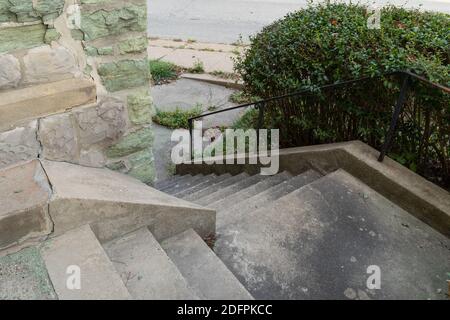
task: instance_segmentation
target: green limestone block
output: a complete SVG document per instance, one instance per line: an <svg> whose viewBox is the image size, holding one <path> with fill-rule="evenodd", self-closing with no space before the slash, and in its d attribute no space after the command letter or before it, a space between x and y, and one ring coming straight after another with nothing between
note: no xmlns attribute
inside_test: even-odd
<svg viewBox="0 0 450 320"><path fill-rule="evenodd" d="M142 36L142 37L135 38L123 41L118 44L119 52L121 54L139 53L144 51L147 50L148 45L148 41L146 36Z"/></svg>
<svg viewBox="0 0 450 320"><path fill-rule="evenodd" d="M108 36L116 35L132 31L145 31L147 18L146 9L146 5L135 5L129 4L128 6L111 10L99 10L92 12L83 12L81 18L81 30L84 34L84 40L93 40Z"/></svg>
<svg viewBox="0 0 450 320"><path fill-rule="evenodd" d="M122 172L127 172L128 170L126 166L124 161L122 160L114 162L113 162L106 165L107 168L111 170Z"/></svg>
<svg viewBox="0 0 450 320"><path fill-rule="evenodd" d="M0 23L7 22L13 22L17 21L16 15L12 12L10 11L11 3L9 0L0 0Z"/></svg>
<svg viewBox="0 0 450 320"><path fill-rule="evenodd" d="M63 11L65 0L0 0L0 22L5 22L9 21L16 22L32 22L40 20L47 24L48 24L59 16Z"/></svg>
<svg viewBox="0 0 450 320"><path fill-rule="evenodd" d="M71 30L71 35L74 40L83 40L84 34L83 35L82 31L76 29L72 29L74 30Z"/></svg>
<svg viewBox="0 0 450 320"><path fill-rule="evenodd" d="M124 60L116 62L101 64L98 69L98 72L104 85L108 91L112 92L135 87L144 86L148 86L150 77L148 66L148 59L143 59L141 60Z"/></svg>
<svg viewBox="0 0 450 320"><path fill-rule="evenodd" d="M117 144L110 147L107 151L107 156L111 158L116 158L126 156L131 154L142 150L149 147L153 144L154 135L152 129L149 127L145 127L135 132L123 137Z"/></svg>
<svg viewBox="0 0 450 320"><path fill-rule="evenodd" d="M85 51L88 56L97 56L98 54L98 49L94 47L90 46L86 46L88 47L85 47Z"/></svg>
<svg viewBox="0 0 450 320"><path fill-rule="evenodd" d="M101 55L112 55L114 54L114 50L113 47L105 47L101 48L98 48L98 54Z"/></svg>
<svg viewBox="0 0 450 320"><path fill-rule="evenodd" d="M146 90L132 95L128 95L127 99L128 109L129 118L132 123L137 125L148 124L152 122L153 110L153 106L151 98Z"/></svg>
<svg viewBox="0 0 450 320"><path fill-rule="evenodd" d="M132 168L128 173L131 176L138 179L143 182L148 184L153 183L155 178L155 174L154 159L151 150L147 149L134 154L129 157L129 161Z"/></svg>
<svg viewBox="0 0 450 320"><path fill-rule="evenodd" d="M44 38L44 42L48 44L49 44L53 41L57 41L61 36L61 34L54 29L52 28L53 29L48 28L46 32Z"/></svg>
<svg viewBox="0 0 450 320"><path fill-rule="evenodd" d="M4 28L0 29L0 52L6 52L14 50L31 48L34 47L39 46L44 44L44 39L46 32L46 27L42 24L38 24L36 25L32 25L16 27L12 27Z"/></svg>
<svg viewBox="0 0 450 320"><path fill-rule="evenodd" d="M45 264L37 248L31 247L22 250L16 253L6 256L0 258L0 300L39 300L56 299L57 297L54 291L46 269Z"/></svg>

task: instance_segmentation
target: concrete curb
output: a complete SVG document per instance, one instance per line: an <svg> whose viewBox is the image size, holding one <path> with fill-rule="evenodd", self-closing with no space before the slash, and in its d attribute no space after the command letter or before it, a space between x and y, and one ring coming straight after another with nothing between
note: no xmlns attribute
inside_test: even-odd
<svg viewBox="0 0 450 320"><path fill-rule="evenodd" d="M450 238L450 194L445 190L430 182L388 157L381 163L377 161L378 151L359 141L283 149L279 153L280 166L279 171L287 170L295 175L311 168L325 174L332 172L338 169L343 169L388 199L446 236ZM176 174L208 174L212 173L221 174L226 173L237 174L241 172L247 172L252 174L259 173L260 165L241 164L225 165L219 165L193 164L189 163L176 166ZM237 158L249 158L244 155Z"/></svg>
<svg viewBox="0 0 450 320"><path fill-rule="evenodd" d="M180 78L204 82L212 84L221 86L232 89L241 90L245 87L242 81L237 82L229 79L225 79L213 76L209 74L195 74L188 73L180 75Z"/></svg>

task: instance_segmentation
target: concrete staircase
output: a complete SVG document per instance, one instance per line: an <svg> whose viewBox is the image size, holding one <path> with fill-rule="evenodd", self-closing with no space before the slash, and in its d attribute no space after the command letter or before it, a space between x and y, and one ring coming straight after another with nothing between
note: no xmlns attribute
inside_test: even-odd
<svg viewBox="0 0 450 320"><path fill-rule="evenodd" d="M244 172L234 175L192 175L176 176L169 180L158 183L156 187L168 194L217 210L217 236L213 245L215 253L252 295L258 299L446 299L447 281L450 268L450 240L443 235L394 204L345 171L340 169L325 176L311 169L296 175L285 171L273 176L250 175ZM381 290L367 288L368 266L377 266L381 271Z"/></svg>
<svg viewBox="0 0 450 320"><path fill-rule="evenodd" d="M5 194L0 211L0 229L3 225L3 244L8 244L11 238L32 239L34 235L47 236L46 240L15 253L0 257L0 298L31 299L348 299L445 299L450 261L450 241L445 236L402 209L342 169L326 174L310 169L300 172L283 171L274 176L240 173L180 175L156 184L158 191L123 175L103 169L86 168L63 163L35 161L0 173L0 191ZM368 289L367 284L371 268L379 268L381 278L381 289ZM23 226L17 235L10 231L15 224Z"/></svg>

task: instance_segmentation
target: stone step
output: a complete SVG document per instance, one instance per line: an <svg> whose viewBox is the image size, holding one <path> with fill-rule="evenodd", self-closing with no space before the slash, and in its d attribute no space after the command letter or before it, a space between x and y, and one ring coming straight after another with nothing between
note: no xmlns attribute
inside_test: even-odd
<svg viewBox="0 0 450 320"><path fill-rule="evenodd" d="M52 225L48 210L48 203L52 193L50 185L43 170L39 161L35 160L30 162L7 168L0 170L0 250L25 241L47 236L52 230Z"/></svg>
<svg viewBox="0 0 450 320"><path fill-rule="evenodd" d="M91 81L79 79L69 79L60 81L32 86L30 87L0 92L0 128L1 131L13 128L18 123L37 118L64 111L71 108L96 102L96 85Z"/></svg>
<svg viewBox="0 0 450 320"><path fill-rule="evenodd" d="M215 252L256 299L445 299L446 275L450 267L450 240L389 201L344 171L339 170L299 189L277 200L270 205L251 212L237 222L223 227L215 245ZM374 265L381 271L381 290L367 289L368 267Z"/></svg>
<svg viewBox="0 0 450 320"><path fill-rule="evenodd" d="M260 193L248 198L246 200L223 209L216 217L218 232L224 226L238 220L251 212L265 207L274 201L308 184L323 176L314 170L309 170L299 175L291 178Z"/></svg>
<svg viewBox="0 0 450 320"><path fill-rule="evenodd" d="M72 230L60 236L47 241L43 245L41 249L41 253L54 289L60 300L93 300L116 299L129 299L130 295L119 275L92 231L89 226L83 226L77 229ZM77 281L71 282L71 277L75 278L79 276L80 283L80 288L69 287L68 285L77 285Z"/></svg>
<svg viewBox="0 0 450 320"><path fill-rule="evenodd" d="M163 192L173 195L181 191L194 186L208 179L206 176L200 174L194 176L190 179L182 183L177 184L171 187L164 190Z"/></svg>
<svg viewBox="0 0 450 320"><path fill-rule="evenodd" d="M280 173L273 176L269 176L263 180L244 189L240 191L218 200L209 205L208 207L214 209L218 212L220 212L227 209L231 206L237 205L251 197L256 195L270 188L283 182L284 181L289 180L292 176L291 174L285 171L285 172Z"/></svg>
<svg viewBox="0 0 450 320"><path fill-rule="evenodd" d="M253 298L244 287L206 244L194 230L191 229L161 242L162 247L180 271L192 289L198 296L208 300L251 300Z"/></svg>
<svg viewBox="0 0 450 320"><path fill-rule="evenodd" d="M141 228L141 229L104 244L104 248L133 298L141 300L185 300L198 299L176 267L147 228Z"/></svg>
<svg viewBox="0 0 450 320"><path fill-rule="evenodd" d="M196 202L195 201L203 197L205 197L219 190L227 187L235 183L243 180L249 177L250 176L246 173L240 173L240 174L233 176L232 176L221 181L213 184L196 192L187 195L183 197L184 200Z"/></svg>
<svg viewBox="0 0 450 320"><path fill-rule="evenodd" d="M219 176L213 174L209 175L208 174L208 179L201 183L194 186L181 191L173 195L179 198L183 198L189 195L202 190L211 186L212 185L220 182L231 177L231 174L223 174Z"/></svg>
<svg viewBox="0 0 450 320"><path fill-rule="evenodd" d="M215 233L215 212L210 209L173 197L148 186L134 178L107 169L91 168L61 162L41 161L53 188L53 194L49 207L50 215L54 224L54 233L58 235L85 224L90 224L96 235L101 242L105 242L143 227L148 226L157 239L162 239L170 237L190 228L195 230L204 237Z"/></svg>
<svg viewBox="0 0 450 320"><path fill-rule="evenodd" d="M165 192L165 190L166 190L174 186L179 185L187 181L190 181L193 177L192 175L189 174L181 176L179 178L175 180L171 183L164 187L158 190Z"/></svg>
<svg viewBox="0 0 450 320"><path fill-rule="evenodd" d="M238 193L247 188L260 182L265 180L269 176L259 175L261 174L256 174L237 182L224 188L222 188L210 194L196 200L195 202L202 205L207 206L219 200L234 194Z"/></svg>

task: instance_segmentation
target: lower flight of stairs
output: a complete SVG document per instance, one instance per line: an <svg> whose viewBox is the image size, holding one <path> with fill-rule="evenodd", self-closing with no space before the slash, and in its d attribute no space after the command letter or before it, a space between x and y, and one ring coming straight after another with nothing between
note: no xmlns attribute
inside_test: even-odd
<svg viewBox="0 0 450 320"><path fill-rule="evenodd" d="M213 247L216 254L256 299L446 299L448 272L450 268L450 240L443 235L391 202L345 171L341 169L326 175L311 170L295 175L285 171L273 176L251 175L244 172L233 176L229 174L190 175L176 176L171 179L157 183L156 188L171 195L216 210L217 235ZM377 266L381 271L381 289L367 289L368 266Z"/></svg>
<svg viewBox="0 0 450 320"><path fill-rule="evenodd" d="M147 228L142 228L101 245L89 226L86 225L45 242L40 250L51 283L58 299L111 299L166 300L191 300L206 299L249 300L253 298L243 286L192 228L159 243ZM71 283L70 273L74 265L79 271L79 288L74 288L76 282Z"/></svg>

